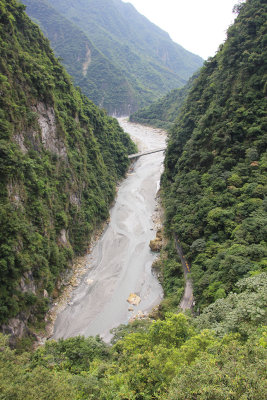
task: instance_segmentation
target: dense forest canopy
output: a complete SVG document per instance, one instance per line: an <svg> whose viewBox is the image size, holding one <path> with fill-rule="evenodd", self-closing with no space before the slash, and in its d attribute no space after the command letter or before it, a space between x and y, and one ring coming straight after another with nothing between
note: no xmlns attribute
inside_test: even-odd
<svg viewBox="0 0 267 400"><path fill-rule="evenodd" d="M194 82L198 75L196 72L189 80L186 85L181 88L174 89L165 96L152 103L151 105L143 108L130 115L129 121L147 125L149 125L158 128L168 130L174 125L174 122L182 107Z"/></svg>
<svg viewBox="0 0 267 400"><path fill-rule="evenodd" d="M155 99L163 95L172 89L182 86L186 81L202 64L203 60L199 57L187 51L171 40L168 34L153 24L135 10L133 6L120 0L80 0L75 2L68 0L24 0L23 3L27 5L26 11L40 26L44 33L49 39L57 55L61 57L66 69L74 78L75 84L80 86L83 92L98 105L105 108L109 114L128 115L139 108L149 104Z"/></svg>
<svg viewBox="0 0 267 400"><path fill-rule="evenodd" d="M192 265L192 274L194 282L194 291L198 306L202 308L219 298L223 298L232 290L239 279L265 269L267 260L266 199L267 180L266 173L266 148L267 130L266 107L266 64L267 60L266 43L266 1L254 0L240 5L240 13L234 25L229 28L226 41L215 56L206 62L183 107L171 131L165 161L165 171L162 179L166 212L166 229L171 237L174 233L182 243L184 250Z"/></svg>
<svg viewBox="0 0 267 400"><path fill-rule="evenodd" d="M70 79L50 48L48 41L26 15L23 6L13 1L1 1L0 25L1 37L0 83L1 99L0 129L1 133L0 150L1 157L0 166L1 175L0 196L0 236L1 240L0 253L1 262L0 277L0 324L18 315L27 321L30 312L34 320L42 318L50 296L61 273L69 266L74 254L84 253L93 232L100 222L108 217L110 204L114 197L116 181L123 176L129 164L127 154L137 150L128 135L122 131L115 119L107 116L73 86Z"/></svg>

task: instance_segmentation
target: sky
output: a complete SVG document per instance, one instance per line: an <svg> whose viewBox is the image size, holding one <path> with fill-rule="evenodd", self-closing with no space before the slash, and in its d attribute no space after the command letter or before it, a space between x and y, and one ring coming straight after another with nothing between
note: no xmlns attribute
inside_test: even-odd
<svg viewBox="0 0 267 400"><path fill-rule="evenodd" d="M218 49L219 45L225 41L227 28L233 23L235 16L232 12L233 6L241 1L238 0L122 0L134 5L137 10L151 21L164 30L168 32L172 39L186 49L200 56L205 59L214 55Z"/></svg>

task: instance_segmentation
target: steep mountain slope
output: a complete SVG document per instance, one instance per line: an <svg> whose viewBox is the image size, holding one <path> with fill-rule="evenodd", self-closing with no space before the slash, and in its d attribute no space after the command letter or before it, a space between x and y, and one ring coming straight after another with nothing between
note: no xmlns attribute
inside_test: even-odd
<svg viewBox="0 0 267 400"><path fill-rule="evenodd" d="M130 84L129 95L132 99L127 105L127 109L121 105L123 109L117 109L113 106L112 101L106 101L105 106L109 112L126 113L128 114L149 103L154 99L176 87L182 86L195 70L201 66L202 62L201 58L190 53L171 40L168 34L157 27L137 12L131 4L127 4L119 0L80 0L74 3L70 0L60 0L56 2L46 0L50 5L66 18L80 28L83 32L106 57ZM37 19L41 18L41 24L51 38L52 35L48 19L45 15L41 17L37 10L40 0L25 0L25 4L31 4L30 15ZM89 78L95 82L96 87L99 87L98 77L88 71ZM60 50L58 46L58 54L61 55ZM117 100L117 95L113 99ZM85 93L90 95L89 91Z"/></svg>
<svg viewBox="0 0 267 400"><path fill-rule="evenodd" d="M116 113L117 110L124 114L128 114L128 104L132 104L134 108L138 106L131 86L122 72L120 68L118 68L99 51L82 31L43 0L26 0L22 2L27 6L27 14L36 22L37 22L45 35L50 41L55 52L61 59L69 74L73 77L75 84L82 88L83 93L87 95L94 103L104 108L110 113Z"/></svg>
<svg viewBox="0 0 267 400"><path fill-rule="evenodd" d="M183 87L179 89L175 89L170 92L165 96L161 98L147 107L143 108L139 110L135 113L130 115L130 121L153 126L157 128L160 128L168 130L174 125L174 122L178 115L186 99L189 92L192 87L195 80L199 74L195 73L189 80L187 84Z"/></svg>
<svg viewBox="0 0 267 400"><path fill-rule="evenodd" d="M266 105L266 18L267 6L264 0L248 0L245 4L237 7L240 12L234 25L229 28L227 40L215 57L206 62L171 132L165 162L165 171L163 179L166 214L166 228L170 236L176 234L182 243L184 250L192 265L192 273L194 281L194 292L199 306L203 307L230 292L239 279L266 268L266 228L267 224L266 205L266 150L267 132Z"/></svg>
<svg viewBox="0 0 267 400"><path fill-rule="evenodd" d="M116 180L123 175L128 165L128 153L136 150L135 146L113 118L108 117L74 87L64 69L54 56L48 42L23 11L25 7L14 0L9 1L1 0L0 5L1 58L0 63L0 85L1 99L0 130L1 134L0 147L0 170L1 174L0 195L0 308L1 324L18 315L20 319L11 321L19 334L30 315L32 323L43 316L49 297L58 281L60 274L69 267L74 253L79 254L85 251L92 232L102 220L108 217L109 206L114 197Z"/></svg>

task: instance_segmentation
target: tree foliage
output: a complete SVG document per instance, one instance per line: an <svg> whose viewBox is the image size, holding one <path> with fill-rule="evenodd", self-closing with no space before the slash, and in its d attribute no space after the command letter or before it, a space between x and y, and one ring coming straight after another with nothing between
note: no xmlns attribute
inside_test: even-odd
<svg viewBox="0 0 267 400"><path fill-rule="evenodd" d="M9 349L1 335L0 370L1 381L0 398L7 399L38 399L65 399L120 400L124 399L135 400L200 398L204 400L229 398L234 399L246 398L261 399L266 387L265 365L266 351L266 330L260 328L244 340L240 339L239 335L231 333L219 339L213 331L194 327L191 320L183 314L173 314L169 313L164 320L155 321L146 326L146 330L129 333L109 348L98 338L73 338L56 342L51 340L31 354L25 353L19 355ZM30 385L30 389L27 394L25 385ZM129 326L129 332L133 329Z"/></svg>
<svg viewBox="0 0 267 400"><path fill-rule="evenodd" d="M266 140L266 61L266 5L264 1L250 0L241 9L235 23L229 28L226 41L215 56L207 61L189 94L184 106L171 130L165 162L165 170L162 180L164 190L163 194L166 212L166 229L170 237L175 233L181 241L185 253L191 265L197 307L203 307L223 297L232 290L238 280L253 271L263 271L266 267Z"/></svg>
<svg viewBox="0 0 267 400"><path fill-rule="evenodd" d="M185 101L187 96L193 85L199 73L195 73L189 80L186 85L179 89L174 89L165 96L154 102L149 106L143 108L130 115L130 121L152 126L157 128L169 130L174 124L175 120L181 109Z"/></svg>

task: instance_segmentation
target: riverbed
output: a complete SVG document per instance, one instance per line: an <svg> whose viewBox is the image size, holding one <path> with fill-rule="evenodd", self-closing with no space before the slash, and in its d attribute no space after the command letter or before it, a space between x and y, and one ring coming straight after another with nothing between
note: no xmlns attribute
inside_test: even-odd
<svg viewBox="0 0 267 400"><path fill-rule="evenodd" d="M115 203L110 212L110 221L100 238L95 244L90 254L86 255L85 271L77 288L73 290L70 300L64 309L58 315L55 321L53 339L73 337L79 335L89 336L100 335L105 341L109 341L112 336L109 330L122 324L126 324L138 315L146 315L159 304L163 296L162 288L151 268L156 255L150 251L149 242L156 236L156 228L154 219L157 206L156 196L159 188L160 176L163 170L164 152L160 152L141 157L133 163L126 178L119 185ZM128 122L126 118L119 118L119 123L138 145L139 151L144 151L165 146L166 135L163 131ZM132 305L127 302L130 294L135 294L141 301L136 305Z"/></svg>

